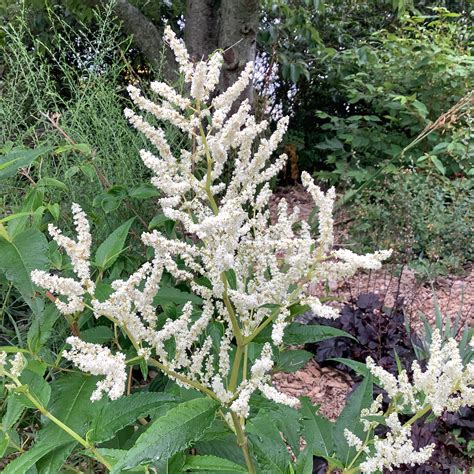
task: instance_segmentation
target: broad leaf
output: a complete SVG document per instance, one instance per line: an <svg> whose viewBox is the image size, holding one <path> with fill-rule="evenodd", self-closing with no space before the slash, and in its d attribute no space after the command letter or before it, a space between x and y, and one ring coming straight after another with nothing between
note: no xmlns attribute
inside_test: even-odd
<svg viewBox="0 0 474 474"><path fill-rule="evenodd" d="M220 472L231 474L238 473L246 473L247 471L244 467L225 459L216 456L208 455L199 455L195 456L188 456L183 467L183 471L193 471Z"/></svg>
<svg viewBox="0 0 474 474"><path fill-rule="evenodd" d="M324 454L325 456L330 457L334 450L334 444L332 434L333 423L324 417L317 414L318 407L313 406L311 400L307 397L301 397L301 413L303 417L303 424L304 428L303 433L304 438L313 453L316 451Z"/></svg>
<svg viewBox="0 0 474 474"><path fill-rule="evenodd" d="M289 372L294 372L302 368L308 361L314 357L313 353L303 350L290 350L279 353L277 366L275 369L276 371Z"/></svg>
<svg viewBox="0 0 474 474"><path fill-rule="evenodd" d="M273 423L269 423L267 411L261 410L256 417L252 419L247 423L246 430L252 443L253 450L261 468L262 472L276 474L278 473L285 474L291 461L288 451L280 435L279 429Z"/></svg>
<svg viewBox="0 0 474 474"><path fill-rule="evenodd" d="M184 304L189 301L190 301L194 304L198 305L202 304L202 300L199 296L189 293L180 290L180 289L172 287L160 287L154 299L157 303L161 305L167 303Z"/></svg>
<svg viewBox="0 0 474 474"><path fill-rule="evenodd" d="M86 433L90 422L97 414L106 402L103 400L92 403L90 397L93 391L96 387L97 378L81 374L65 375L59 378L51 384L52 391L51 400L48 408L51 413L69 427L82 436ZM68 434L52 422L47 422L43 428L38 432L38 441L44 441L59 445L73 440Z"/></svg>
<svg viewBox="0 0 474 474"><path fill-rule="evenodd" d="M123 250L128 233L135 218L131 218L114 230L104 242L98 248L95 255L95 264L102 270L109 268L117 259Z"/></svg>
<svg viewBox="0 0 474 474"><path fill-rule="evenodd" d="M161 461L168 459L176 453L184 450L201 437L206 429L212 424L218 405L215 401L205 398L198 398L183 403L172 409L164 416L155 421L138 439L133 448L128 451L124 459L113 467L111 473L119 473L122 469L135 466L144 460Z"/></svg>
<svg viewBox="0 0 474 474"><path fill-rule="evenodd" d="M47 474L63 472L61 470L62 466L68 457L72 452L76 444L75 442L71 442L60 446L53 449L45 456L40 459L36 464L36 468L39 474Z"/></svg>
<svg viewBox="0 0 474 474"><path fill-rule="evenodd" d="M139 392L110 402L104 406L94 421L92 427L90 434L90 439L96 442L102 442L112 438L117 431L134 422L138 418L149 414L156 410L159 406L177 401L178 400L175 396L165 393Z"/></svg>
<svg viewBox="0 0 474 474"><path fill-rule="evenodd" d="M37 445L33 447L16 459L9 463L3 471L3 474L16 474L25 473L40 459L51 451L55 446L49 443L44 443L41 445Z"/></svg>
<svg viewBox="0 0 474 474"><path fill-rule="evenodd" d="M113 337L113 330L108 326L97 326L92 328L81 331L81 339L86 342L91 343L99 344L103 344L110 341Z"/></svg>
<svg viewBox="0 0 474 474"><path fill-rule="evenodd" d="M35 149L16 150L12 151L6 155L0 156L0 180L14 175L18 169L26 167L33 163L33 161L41 155L49 151L51 147L39 147Z"/></svg>
<svg viewBox="0 0 474 474"><path fill-rule="evenodd" d="M51 395L51 388L41 375L25 368L20 377L21 383L28 386L29 393L35 397L43 406L47 406ZM19 392L16 396L18 401L26 407L36 409L36 406L24 395Z"/></svg>
<svg viewBox="0 0 474 474"><path fill-rule="evenodd" d="M333 433L337 458L343 462L347 462L347 460L352 458L355 454L355 448L349 448L348 444L344 436L344 429L348 428L359 438L364 439L363 425L360 420L360 414L363 409L369 407L373 400L373 384L372 377L370 376L365 378L349 398L342 412L338 418L334 427Z"/></svg>
<svg viewBox="0 0 474 474"><path fill-rule="evenodd" d="M24 300L36 315L41 314L44 304L42 298L35 298L35 288L31 280L30 274L33 269L48 270L48 244L44 235L36 229L31 228L24 231L17 235L10 241L0 238L0 270L4 272L8 280L11 281L20 292Z"/></svg>
<svg viewBox="0 0 474 474"><path fill-rule="evenodd" d="M29 349L35 354L42 348L49 338L55 323L59 317L59 312L54 304L46 304L44 311L40 314L35 316L28 332L27 339Z"/></svg>
<svg viewBox="0 0 474 474"><path fill-rule="evenodd" d="M284 337L283 339L285 344L292 345L298 345L318 342L335 337L347 337L357 341L352 335L339 329L328 326L318 325L307 325L296 323L292 323L285 331Z"/></svg>

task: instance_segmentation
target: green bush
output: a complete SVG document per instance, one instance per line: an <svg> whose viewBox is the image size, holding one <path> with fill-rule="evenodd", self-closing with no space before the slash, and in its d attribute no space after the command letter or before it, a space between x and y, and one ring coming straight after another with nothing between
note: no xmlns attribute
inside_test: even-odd
<svg viewBox="0 0 474 474"><path fill-rule="evenodd" d="M435 274L450 271L461 271L463 265L474 259L474 249L472 245L472 230L474 226L474 181L470 179L459 179L451 181L436 174L427 175L411 170L406 170L389 176L372 188L364 190L356 199L352 210L354 218L350 233L352 240L357 242L362 249L372 247L374 243L383 248L391 247L395 249L399 260L404 263L409 263L424 273L428 271Z"/></svg>
<svg viewBox="0 0 474 474"><path fill-rule="evenodd" d="M458 130L470 128L465 116L455 116L405 153L401 153L420 133L471 91L474 85L472 72L474 61L469 44L472 27L465 16L436 8L432 15L405 17L400 23L360 39L352 46L343 50L327 49L314 63L315 73L310 83L296 92L295 111L291 126L305 133L305 148L300 154L301 166L332 182L357 187L371 178L375 172L391 160L393 167L413 165L434 169L448 176L472 173L472 136L467 143L459 138ZM316 115L320 125L315 127L314 113L317 109Z"/></svg>

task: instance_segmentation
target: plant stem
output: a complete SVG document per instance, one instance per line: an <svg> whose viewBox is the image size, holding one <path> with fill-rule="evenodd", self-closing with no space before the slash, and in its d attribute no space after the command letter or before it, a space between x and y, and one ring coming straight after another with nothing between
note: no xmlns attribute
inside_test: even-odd
<svg viewBox="0 0 474 474"><path fill-rule="evenodd" d="M249 474L256 474L256 472L251 455L250 455L247 438L243 430L238 417L234 412L230 412L231 414L237 438L238 444L241 448L244 456L247 468Z"/></svg>
<svg viewBox="0 0 474 474"><path fill-rule="evenodd" d="M90 451L99 462L103 464L106 468L110 470L112 466L97 450L94 445L90 443L52 414L34 397L27 391L22 392L32 403L40 412L54 423L68 434L85 448ZM17 381L17 382L21 387L21 382Z"/></svg>
<svg viewBox="0 0 474 474"><path fill-rule="evenodd" d="M149 358L148 363L158 368L167 374L174 378L179 380L195 389L204 393L210 397L215 400L220 401L216 396L213 391L198 382L196 382L184 376L169 369L165 366L153 358Z"/></svg>
<svg viewBox="0 0 474 474"><path fill-rule="evenodd" d="M236 350L232 367L231 375L229 385L229 389L232 393L236 390L238 379L239 372L243 353L244 352L242 346L238 345L236 349Z"/></svg>
<svg viewBox="0 0 474 474"><path fill-rule="evenodd" d="M403 427L407 427L411 425L420 418L422 417L426 414L431 410L431 406L429 405L426 406L426 407L419 411L403 425Z"/></svg>

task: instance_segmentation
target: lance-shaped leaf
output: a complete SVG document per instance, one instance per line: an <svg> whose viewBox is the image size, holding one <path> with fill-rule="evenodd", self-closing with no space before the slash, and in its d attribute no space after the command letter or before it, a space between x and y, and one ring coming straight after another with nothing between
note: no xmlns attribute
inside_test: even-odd
<svg viewBox="0 0 474 474"><path fill-rule="evenodd" d="M112 474L121 472L122 469L133 467L146 460L153 461L162 461L168 459L175 454L186 449L194 442L200 439L212 423L219 405L214 401L204 398L198 398L183 403L172 409L164 416L155 421L137 440L135 444L123 459L112 468Z"/></svg>
<svg viewBox="0 0 474 474"><path fill-rule="evenodd" d="M176 403L178 398L170 394L165 393L143 392L139 392L110 402L105 405L93 422L91 431L89 437L93 442L102 442L112 438L117 431L132 423L140 417L145 416L153 412L164 404Z"/></svg>
<svg viewBox="0 0 474 474"><path fill-rule="evenodd" d="M135 218L131 218L114 230L104 242L98 248L95 255L95 263L102 271L112 266L122 252L124 248L125 243L128 233Z"/></svg>
<svg viewBox="0 0 474 474"><path fill-rule="evenodd" d="M31 280L30 274L33 269L48 270L48 259L47 255L48 247L48 243L44 235L33 227L22 232L9 240L0 237L0 270L4 272L6 277L20 292L23 298L35 314L41 314L44 304L42 298L34 298L35 292L35 287Z"/></svg>

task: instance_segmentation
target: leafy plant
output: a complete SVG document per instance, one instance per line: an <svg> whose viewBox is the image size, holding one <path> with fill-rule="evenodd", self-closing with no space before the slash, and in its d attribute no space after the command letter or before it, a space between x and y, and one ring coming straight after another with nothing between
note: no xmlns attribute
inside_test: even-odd
<svg viewBox="0 0 474 474"><path fill-rule="evenodd" d="M128 236L135 233L133 218L114 224L110 233L95 250L89 220L79 203L72 204L74 239L53 223L61 215L46 215L42 187L33 186L26 209L3 229L1 237L8 246L26 232L36 234L47 225L51 241L46 247L50 261L31 271L28 290L42 291L50 303L38 311L28 333L27 343L0 347L0 374L5 380L6 410L2 420L1 450L9 453L22 452L3 469L6 474L25 471L58 472L66 462L75 465L91 460L89 466L118 473L124 470L178 472L194 470L297 473L306 474L312 470L313 453L323 457L332 471L373 472L403 464L425 462L433 452L432 444L415 449L410 440L411 426L431 411L437 416L471 403L472 365L463 366L455 340L443 341L439 333L434 332L425 371L413 364L413 383L401 368L397 378L368 357L364 380L353 392L340 417L334 423L319 417L310 403L277 391L271 381L272 370L294 370L308 360L308 353L288 346L352 335L334 328L301 325L292 321L309 308L324 318L336 318L338 310L308 291L314 282L354 275L358 269L377 270L391 252L383 250L361 256L347 249L333 249L335 189L323 192L306 173L301 176L318 209L318 239L313 238L308 224L300 223L298 210L290 214L285 200L279 204L277 223L271 223L268 208L271 193L269 183L284 166L286 155L271 160L289 121L282 117L272 134L264 136L268 123L256 121L246 100L233 113L232 106L251 81L252 64L247 65L239 80L225 92L214 96L224 53L216 52L208 60L192 63L183 44L167 26L164 39L172 47L191 96L185 97L165 83L153 82L149 88L161 99L153 103L135 85L128 88L132 101L145 115L126 109L125 116L157 148L157 155L142 149L139 155L152 173L152 183L159 190L161 214L140 237L147 251L126 248ZM43 415L35 423L35 440L25 452L17 429L32 409ZM177 152L170 145L160 124L166 121L175 126L191 149ZM390 399L387 410L382 410L380 397L373 401L373 381L385 388ZM134 192L110 186L111 191L128 200ZM45 345L56 327L60 330L54 345ZM229 181L222 175L226 166L235 165ZM385 437L374 433L380 425L390 428ZM12 285L18 285L19 277L6 271ZM34 219L19 220L31 211ZM306 441L306 449L300 449L300 438ZM78 144L69 138L67 143L77 149Z"/></svg>
<svg viewBox="0 0 474 474"><path fill-rule="evenodd" d="M473 249L470 240L471 229L474 224L473 199L474 181L470 179L449 180L435 175L428 175L407 169L395 174L369 189L363 190L356 198L353 208L354 218L349 228L351 241L357 243L356 248L361 251L374 241L394 249L394 257L401 263L407 264L417 271L421 278L431 277L451 271L462 272L463 266L474 259Z"/></svg>
<svg viewBox="0 0 474 474"><path fill-rule="evenodd" d="M344 306L338 319L329 321L313 316L309 321L308 329L311 330L311 324L318 323L342 330L353 336L353 338L338 337L316 344L308 344L304 347L314 354L317 361L324 364L336 365L338 369L352 373L354 369L361 370L357 362L364 363L367 357L371 357L380 365L393 374L397 374L399 361L401 361L403 367L408 368L416 357L411 344L419 340L416 335L409 332L405 324L405 318L401 300L392 308L384 307L383 299L378 295L370 293L362 294Z"/></svg>

